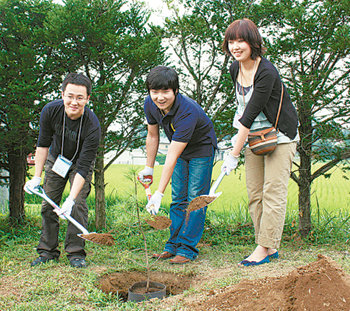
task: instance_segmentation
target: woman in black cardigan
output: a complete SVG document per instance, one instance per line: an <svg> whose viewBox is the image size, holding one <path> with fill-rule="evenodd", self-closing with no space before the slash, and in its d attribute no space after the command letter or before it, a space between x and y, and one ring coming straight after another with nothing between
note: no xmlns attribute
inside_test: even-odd
<svg viewBox="0 0 350 311"><path fill-rule="evenodd" d="M238 265L246 266L257 265L269 262L274 258L278 258L278 248L280 244L284 223L287 199L287 189L292 163L296 150L296 146L299 139L297 128L298 124L297 113L285 87L284 88L281 110L277 127L278 131L277 146L274 152L266 156L255 155L248 146L245 150L246 181L249 203L249 210L254 224L255 232L256 249L244 260ZM253 22L247 19L235 20L226 30L222 49L235 60L230 67L230 73L236 89L237 109L232 125L238 129L238 133L233 137L232 142L233 149L227 155L221 169L228 175L237 165L239 154L246 142L249 131L265 127L270 127L275 125L280 100L282 92L282 83L278 72L272 63L262 56L264 51L262 44L262 39L256 26Z"/></svg>

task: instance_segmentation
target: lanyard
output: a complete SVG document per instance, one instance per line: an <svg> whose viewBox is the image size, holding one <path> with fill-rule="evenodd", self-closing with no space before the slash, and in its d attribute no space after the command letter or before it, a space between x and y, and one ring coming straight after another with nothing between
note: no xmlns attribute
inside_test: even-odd
<svg viewBox="0 0 350 311"><path fill-rule="evenodd" d="M81 134L82 123L84 114L84 111L81 117L79 129L78 136L77 145L75 153L70 161L72 162L76 155L78 151L79 147L80 138ZM65 132L65 116L66 114L64 110L63 124L62 141L61 152L62 157L63 155L63 151Z"/></svg>

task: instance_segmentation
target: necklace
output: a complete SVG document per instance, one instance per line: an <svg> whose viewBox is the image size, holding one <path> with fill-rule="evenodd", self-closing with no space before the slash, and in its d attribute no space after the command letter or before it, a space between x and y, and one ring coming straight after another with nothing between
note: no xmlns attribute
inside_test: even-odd
<svg viewBox="0 0 350 311"><path fill-rule="evenodd" d="M254 64L252 72L252 77L250 85L253 85L255 73L256 72L257 58L254 62ZM240 61L239 66L241 85L243 88L243 78L245 78L245 77L242 70L241 62ZM246 83L248 80L247 78Z"/></svg>
<svg viewBox="0 0 350 311"><path fill-rule="evenodd" d="M243 100L244 108L245 106L244 89L243 82L243 72L241 67L241 63L239 63L239 67L241 84ZM253 87L255 74L256 70L257 59L255 59L253 70L252 74L251 81L250 85Z"/></svg>

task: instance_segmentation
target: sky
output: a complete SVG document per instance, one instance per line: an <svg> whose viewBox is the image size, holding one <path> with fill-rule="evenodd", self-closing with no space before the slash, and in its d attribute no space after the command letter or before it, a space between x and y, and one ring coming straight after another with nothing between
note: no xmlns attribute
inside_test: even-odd
<svg viewBox="0 0 350 311"><path fill-rule="evenodd" d="M145 4L150 8L156 12L153 12L150 19L150 21L155 25L162 25L166 17L170 16L170 12L167 7L166 4L163 3L162 0L144 0Z"/></svg>
<svg viewBox="0 0 350 311"><path fill-rule="evenodd" d="M140 0L142 1L153 11L150 20L151 23L155 25L161 25L163 24L166 17L170 16L170 12L167 7L165 3L164 4L162 0ZM54 0L53 2L61 4L63 4L63 0Z"/></svg>

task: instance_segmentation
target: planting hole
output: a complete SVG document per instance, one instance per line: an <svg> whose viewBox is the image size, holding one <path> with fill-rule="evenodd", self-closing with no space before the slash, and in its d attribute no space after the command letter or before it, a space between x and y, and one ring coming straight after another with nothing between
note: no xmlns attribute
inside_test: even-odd
<svg viewBox="0 0 350 311"><path fill-rule="evenodd" d="M140 272L132 271L130 272L119 272L103 275L99 280L99 288L105 293L109 293L118 294L119 296L124 302L127 301L128 295L128 290L134 283L146 280L146 274ZM156 272L151 273L150 281L153 281L167 285L166 286L166 296L179 294L190 288L193 280L193 275L189 276L176 273L162 272Z"/></svg>

